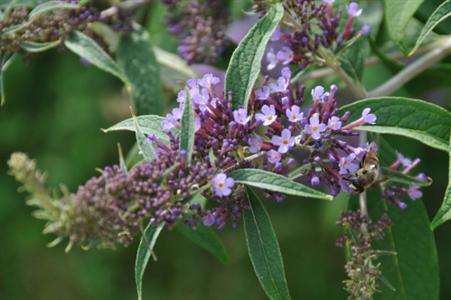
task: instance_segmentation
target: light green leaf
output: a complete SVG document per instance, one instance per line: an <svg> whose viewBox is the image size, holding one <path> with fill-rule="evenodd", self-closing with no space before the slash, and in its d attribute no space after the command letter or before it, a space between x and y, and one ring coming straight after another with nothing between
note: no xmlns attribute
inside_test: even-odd
<svg viewBox="0 0 451 300"><path fill-rule="evenodd" d="M440 225L451 219L451 138L450 136L449 151L449 159L448 174L448 185L446 190L445 193L443 202L440 208L434 217L431 225L433 229L437 228Z"/></svg>
<svg viewBox="0 0 451 300"><path fill-rule="evenodd" d="M126 172L128 171L127 165L124 158L122 148L119 142L117 145L118 150L119 162L120 169Z"/></svg>
<svg viewBox="0 0 451 300"><path fill-rule="evenodd" d="M375 294L375 300L439 300L439 270L437 253L433 234L430 228L427 212L421 200L413 201L409 201L407 208L403 210L394 205L388 204L386 200L381 200L379 195L371 194L368 203L369 212L374 221L383 212L387 212L394 225L387 230L385 238L380 241L376 241L373 248L377 250L396 252L396 255L388 255L380 256L379 260L381 267L382 274L388 283L392 285L396 290L394 291L382 282L379 284L381 292Z"/></svg>
<svg viewBox="0 0 451 300"><path fill-rule="evenodd" d="M451 0L447 0L442 3L432 14L429 18L422 30L419 36L413 49L410 51L409 56L414 54L421 45L425 39L440 22L451 16Z"/></svg>
<svg viewBox="0 0 451 300"><path fill-rule="evenodd" d="M371 108L371 112L377 116L377 120L375 125L366 125L356 128L360 130L385 134L393 134L408 137L419 141L431 147L448 152L448 143L450 135L451 121L451 113L439 106L424 101L413 99L398 97L382 97L362 100L345 106L341 108L341 112L351 111L351 121L357 119L361 116L361 112L366 108Z"/></svg>
<svg viewBox="0 0 451 300"><path fill-rule="evenodd" d="M87 60L95 66L102 70L107 72L115 76L120 79L125 83L128 83L126 77L122 71L115 62L94 40L83 33L78 31L74 31L69 34L65 41L65 46L70 50L81 57Z"/></svg>
<svg viewBox="0 0 451 300"><path fill-rule="evenodd" d="M392 39L396 42L402 47L402 40L408 23L420 5L422 4L423 0L384 0L385 21L386 21L388 32Z"/></svg>
<svg viewBox="0 0 451 300"><path fill-rule="evenodd" d="M5 55L1 56L0 54L0 106L4 105L6 101L6 97L4 87L4 75L9 66L11 65L14 60L16 56L17 55L10 55L12 56Z"/></svg>
<svg viewBox="0 0 451 300"><path fill-rule="evenodd" d="M227 262L227 257L226 252L222 243L218 236L213 229L210 228L203 225L198 225L196 229L189 227L183 223L179 223L176 227L179 232L194 243L205 250L209 252L216 257L223 263Z"/></svg>
<svg viewBox="0 0 451 300"><path fill-rule="evenodd" d="M47 1L49 2L44 2L35 7L29 14L29 19L35 18L36 17L42 14L53 10L70 9L78 9L79 7L78 5L69 3L68 2L54 1Z"/></svg>
<svg viewBox="0 0 451 300"><path fill-rule="evenodd" d="M147 32L137 24L133 24L134 28L133 32L123 35L119 44L117 51L117 59L119 65L128 79L130 85L133 102L138 115L147 114L162 114L162 96L160 80L160 72L158 63L157 63L149 40L149 36Z"/></svg>
<svg viewBox="0 0 451 300"><path fill-rule="evenodd" d="M136 140L138 146L139 152L144 158L146 160L150 161L154 159L155 158L155 154L153 149L146 136L142 131L139 125L136 117L134 117L135 130Z"/></svg>
<svg viewBox="0 0 451 300"><path fill-rule="evenodd" d="M135 117L142 132L148 135L153 134L163 142L168 143L169 141L167 134L163 130L162 125L163 117L156 115L143 115ZM134 118L129 118L118 123L106 129L101 129L105 132L118 131L131 131L136 132L136 127L134 122Z"/></svg>
<svg viewBox="0 0 451 300"><path fill-rule="evenodd" d="M232 104L234 108L241 106L247 108L249 97L252 89L259 75L261 67L261 61L265 51L268 42L283 16L284 12L281 2L273 5L266 15L257 22L250 30L237 47L232 55L225 77L225 93L232 92Z"/></svg>
<svg viewBox="0 0 451 300"><path fill-rule="evenodd" d="M283 193L284 194L298 196L328 200L333 200L332 196L316 190L291 180L287 177L274 173L257 169L238 169L227 174L236 181L235 182L275 192Z"/></svg>
<svg viewBox="0 0 451 300"><path fill-rule="evenodd" d="M261 202L258 195L250 188L246 188L246 193L249 204L249 209L244 212L244 228L249 257L252 263L255 272L260 283L268 297L273 300L284 300L291 299L289 292L284 269L283 261L277 238L275 233L269 216Z"/></svg>
<svg viewBox="0 0 451 300"><path fill-rule="evenodd" d="M181 119L180 132L180 149L186 151L187 159L188 164L190 164L194 147L195 131L195 119L194 114L191 97L186 97L183 114Z"/></svg>
<svg viewBox="0 0 451 300"><path fill-rule="evenodd" d="M422 187L426 187L431 185L433 180L429 177L426 181L420 180L412 176L405 174L401 172L392 170L389 168L382 168L383 175L387 178L387 182L400 183L400 184L411 185L417 185Z"/></svg>
<svg viewBox="0 0 451 300"><path fill-rule="evenodd" d="M154 247L157 239L160 233L164 226L164 224L157 226L149 224L145 229L138 247L135 263L135 279L138 297L139 300L143 299L142 298L142 282L143 276Z"/></svg>
<svg viewBox="0 0 451 300"><path fill-rule="evenodd" d="M37 53L45 51L58 46L62 42L59 40L55 40L57 41L42 43L27 41L23 42L20 44L21 48L31 53Z"/></svg>

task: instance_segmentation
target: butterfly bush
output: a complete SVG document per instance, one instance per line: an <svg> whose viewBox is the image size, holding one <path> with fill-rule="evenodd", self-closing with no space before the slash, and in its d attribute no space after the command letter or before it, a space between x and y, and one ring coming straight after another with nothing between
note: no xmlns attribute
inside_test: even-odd
<svg viewBox="0 0 451 300"><path fill-rule="evenodd" d="M151 134L147 136L148 145L154 154L154 158L137 165L128 171L116 165L104 168L99 176L91 178L75 192L52 204L52 209L58 212L51 217L47 231L69 239L71 244L86 246L113 247L117 244L128 245L140 231L143 223L164 224L170 227L181 221L194 228L200 224L222 229L229 223L235 226L247 205L242 187L229 175L231 171L242 168L253 168L273 172L305 183L317 188L326 189L333 197L340 192L361 192L356 186L356 175L368 153L378 153L374 143L359 147L353 145L352 139L359 134L353 130L360 125L377 123L377 117L368 109L364 109L359 117L351 122L349 112L341 113L337 107L336 98L337 87L333 85L327 90L321 86L314 87L306 97L305 88L298 83L291 83L291 71L285 67L278 78L273 80L266 77L258 89L252 92L248 108L232 108L232 94L225 95L217 92L215 87L221 83L219 78L207 73L200 79L187 80L185 88L178 93L177 101L179 105L166 115L161 126L167 137L163 139ZM179 148L181 119L189 98L195 117L195 139L191 162L186 151ZM394 204L404 203L397 199L406 194L415 199L422 195L417 186L403 187L393 184L385 186L384 195ZM9 163L13 173L19 181L26 182L21 174L26 164L31 164L23 157L12 157ZM400 154L398 160L390 167L394 170L405 164L404 173L408 173L419 161L410 162ZM267 195L279 203L285 199L285 195L266 190ZM198 199L208 199L206 205ZM300 163L303 168L295 168Z"/></svg>

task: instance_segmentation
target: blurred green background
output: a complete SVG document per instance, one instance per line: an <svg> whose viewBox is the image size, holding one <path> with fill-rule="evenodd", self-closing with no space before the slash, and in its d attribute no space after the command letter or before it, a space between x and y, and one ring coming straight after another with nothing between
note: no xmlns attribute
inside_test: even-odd
<svg viewBox="0 0 451 300"><path fill-rule="evenodd" d="M130 149L134 135L125 133L104 134L100 130L128 116L129 100L116 79L92 67L83 66L76 56L65 51L52 51L34 57L28 62L17 60L6 74L7 104L0 109L0 299L5 300L76 300L136 299L133 273L136 244L126 249L84 251L77 248L65 255L63 245L52 248L45 248L51 237L42 235L43 223L30 216L32 209L25 205L26 195L17 193L18 184L7 174L6 162L11 152L22 151L37 159L40 168L47 171L49 183L56 188L63 181L72 191L96 173L95 168L117 162L116 142L120 142L124 149ZM294 299L346 299L345 295L340 283L345 277L343 251L335 246L335 239L340 233L335 221L347 203L341 198L330 204L309 199L291 198L282 204L266 203L277 233L284 258L289 286ZM150 263L144 281L144 299L219 299L265 299L247 255L242 227L235 230L227 229L221 235L229 255L229 263L223 265L213 257L186 240L176 232L164 232L156 247L158 262ZM439 208L447 182L447 155L403 138L390 138L393 145L410 157L419 157L423 160L419 168L434 178L434 184L424 192L424 201L431 216ZM426 73L409 84L397 94L434 101L450 109L451 97L449 82L450 71ZM440 261L442 299L451 299L451 243L451 222L438 228L435 233ZM149 29L155 43L166 49L174 50L174 39L169 39L161 21L164 11L160 6L151 7ZM379 64L365 70L364 81L367 88L374 87L392 75L388 69ZM318 82L308 82L309 88Z"/></svg>

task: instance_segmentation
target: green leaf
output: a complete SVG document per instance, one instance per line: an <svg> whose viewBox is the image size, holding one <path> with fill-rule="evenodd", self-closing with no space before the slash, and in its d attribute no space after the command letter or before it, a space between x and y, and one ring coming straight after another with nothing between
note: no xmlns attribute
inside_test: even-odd
<svg viewBox="0 0 451 300"><path fill-rule="evenodd" d="M424 101L413 99L398 97L382 97L362 100L352 103L341 108L341 112L351 111L351 121L359 118L364 108L371 108L371 112L377 116L377 120L375 125L366 125L356 128L360 130L385 134L393 134L408 137L419 141L433 148L445 151L448 151L448 143L450 135L451 121L451 113L439 106Z"/></svg>
<svg viewBox="0 0 451 300"><path fill-rule="evenodd" d="M134 117L135 130L136 140L140 154L145 158L143 159L150 161L154 159L155 155L154 151L146 136L141 130L136 117Z"/></svg>
<svg viewBox="0 0 451 300"><path fill-rule="evenodd" d="M0 106L4 105L6 101L6 97L4 87L4 75L9 66L11 65L14 60L16 56L17 55L12 55L10 56L6 55L2 56L0 54Z"/></svg>
<svg viewBox="0 0 451 300"><path fill-rule="evenodd" d="M190 164L194 147L195 131L195 120L191 97L186 97L183 113L181 120L180 139L180 149L186 151L187 159L188 164Z"/></svg>
<svg viewBox="0 0 451 300"><path fill-rule="evenodd" d="M451 0L447 0L440 5L432 14L423 28L419 36L413 49L410 51L409 56L414 54L421 45L425 39L440 22L451 16Z"/></svg>
<svg viewBox="0 0 451 300"><path fill-rule="evenodd" d="M368 204L369 213L374 220L384 212L387 212L394 225L387 230L385 238L381 241L377 241L373 248L377 250L396 252L396 255L384 255L379 258L382 273L385 278L396 290L394 291L384 284L380 282L380 287L381 293L376 293L375 300L439 300L439 270L437 253L433 234L430 228L428 215L423 203L419 200L415 201L410 201L407 208L402 210L394 205L387 204L386 200L382 200L371 195Z"/></svg>
<svg viewBox="0 0 451 300"><path fill-rule="evenodd" d="M437 228L440 225L451 219L451 138L450 136L449 151L449 160L448 173L449 171L448 177L449 177L448 181L448 185L446 190L443 202L440 208L434 217L431 225L433 229Z"/></svg>
<svg viewBox="0 0 451 300"><path fill-rule="evenodd" d="M138 115L147 114L162 114L162 96L160 80L160 70L150 43L148 33L137 24L133 24L134 28L133 32L122 36L117 51L117 59L119 65L128 79L130 85L133 102Z"/></svg>
<svg viewBox="0 0 451 300"><path fill-rule="evenodd" d="M422 4L423 0L384 0L385 21L386 21L388 32L392 39L396 42L402 47L402 40L408 23L420 5Z"/></svg>
<svg viewBox="0 0 451 300"><path fill-rule="evenodd" d="M227 174L236 181L235 182L275 192L283 193L283 194L328 200L333 200L332 196L316 190L291 180L287 177L274 173L257 169L238 169Z"/></svg>
<svg viewBox="0 0 451 300"><path fill-rule="evenodd" d="M417 185L422 187L426 187L431 185L433 180L429 177L426 181L420 180L412 176L405 174L401 172L392 170L389 168L382 168L383 174L387 178L387 182L400 183L400 184L411 185Z"/></svg>
<svg viewBox="0 0 451 300"><path fill-rule="evenodd" d="M124 158L122 148L119 142L117 145L118 150L119 162L120 169L126 172L128 171L127 165Z"/></svg>
<svg viewBox="0 0 451 300"><path fill-rule="evenodd" d="M210 228L203 225L198 225L196 229L189 227L183 223L179 223L176 227L179 232L194 243L205 250L209 252L216 257L223 263L227 262L227 257L226 252L222 243L218 236L213 229Z"/></svg>
<svg viewBox="0 0 451 300"><path fill-rule="evenodd" d="M76 54L83 58L87 60L95 66L102 70L107 72L115 76L120 79L125 83L128 82L125 75L115 62L94 40L83 33L78 31L74 31L69 34L64 43L67 48Z"/></svg>
<svg viewBox="0 0 451 300"><path fill-rule="evenodd" d="M157 226L149 224L145 229L142 237L138 247L135 263L135 279L138 297L139 300L143 299L142 298L142 279L147 265L150 257L152 253L157 239L160 233L164 226L164 224Z"/></svg>
<svg viewBox="0 0 451 300"><path fill-rule="evenodd" d="M35 18L36 17L42 14L53 10L70 9L78 9L79 7L78 5L69 3L68 2L54 1L50 1L37 5L29 14L29 19Z"/></svg>
<svg viewBox="0 0 451 300"><path fill-rule="evenodd" d="M225 93L232 92L232 104L235 109L241 106L247 108L249 97L252 89L259 75L261 67L261 61L265 51L268 42L283 16L284 12L281 2L273 5L266 15L257 22L250 30L240 43L232 55L225 77Z"/></svg>
<svg viewBox="0 0 451 300"><path fill-rule="evenodd" d="M291 299L289 293L287 282L285 275L283 261L276 235L273 228L270 218L257 194L250 188L246 188L246 192L249 203L249 209L244 212L244 229L249 256L258 279L268 297L273 300L280 300Z"/></svg>
<svg viewBox="0 0 451 300"><path fill-rule="evenodd" d="M31 53L37 53L45 51L58 46L62 42L59 40L55 40L57 41L42 43L27 41L23 42L20 44L21 48Z"/></svg>
<svg viewBox="0 0 451 300"><path fill-rule="evenodd" d="M106 129L101 129L105 132L118 131L131 131L136 132L136 127L134 122L135 118L140 128L143 133L148 135L153 134L163 142L168 143L169 141L167 134L164 132L161 124L164 119L163 117L155 115L143 115L127 119L120 122Z"/></svg>

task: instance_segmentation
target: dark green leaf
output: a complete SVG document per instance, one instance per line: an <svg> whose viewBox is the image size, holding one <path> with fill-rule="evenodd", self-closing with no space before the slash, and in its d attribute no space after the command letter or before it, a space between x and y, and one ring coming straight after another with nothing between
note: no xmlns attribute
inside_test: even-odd
<svg viewBox="0 0 451 300"><path fill-rule="evenodd" d="M409 55L413 55L416 51L421 45L425 39L440 22L451 16L451 0L447 0L442 3L432 14L423 28L418 38L414 47L410 52Z"/></svg>
<svg viewBox="0 0 451 300"><path fill-rule="evenodd" d="M424 187L426 186L430 186L432 183L432 179L428 177L427 181L420 180L412 176L405 174L401 172L392 170L388 168L382 168L384 177L387 177L387 181L390 182L403 184L408 185L416 185Z"/></svg>
<svg viewBox="0 0 451 300"><path fill-rule="evenodd" d="M146 136L141 130L136 117L134 117L135 131L137 145L140 153L144 158L146 160L150 161L154 159L155 157L154 149L153 149Z"/></svg>
<svg viewBox="0 0 451 300"><path fill-rule="evenodd" d="M276 235L269 216L261 202L258 195L250 188L246 188L246 192L249 203L249 209L244 212L244 229L249 256L258 279L268 297L273 300L283 300L290 299L289 292L285 275L283 261Z"/></svg>
<svg viewBox="0 0 451 300"><path fill-rule="evenodd" d="M385 12L385 20L387 25L388 31L392 39L400 45L402 45L402 40L408 23L420 5L422 4L423 0L384 0Z"/></svg>
<svg viewBox="0 0 451 300"><path fill-rule="evenodd" d="M178 223L176 227L179 232L194 243L209 252L216 257L223 263L227 262L227 257L226 252L223 245L221 241L213 229L210 228L203 225L198 225L196 229L193 229L182 223Z"/></svg>
<svg viewBox="0 0 451 300"><path fill-rule="evenodd" d="M378 250L396 252L396 255L385 255L380 257L381 267L382 273L388 283L392 285L396 290L394 291L382 282L380 284L381 293L376 293L375 300L439 300L439 274L438 261L434 238L433 234L430 228L428 215L422 201L410 201L406 209L402 210L394 205L387 204L385 200L381 200L379 196L375 197L369 197L368 208L371 216L375 220L376 216L380 216L383 211L387 212L394 225L386 231L386 235L384 239L375 243L374 248Z"/></svg>
<svg viewBox="0 0 451 300"><path fill-rule="evenodd" d="M129 34L124 35L121 39L117 51L117 59L119 65L128 79L130 85L133 102L138 115L149 114L162 114L162 96L160 80L160 70L151 46L148 33L138 25L134 23L134 30Z"/></svg>
<svg viewBox="0 0 451 300"><path fill-rule="evenodd" d="M29 41L23 42L20 44L21 48L31 53L37 53L45 51L58 46L62 42L59 40L55 40L57 41L42 43L33 42Z"/></svg>
<svg viewBox="0 0 451 300"><path fill-rule="evenodd" d="M445 151L448 151L448 143L450 135L451 121L451 113L444 109L436 105L424 101L413 99L398 97L382 97L362 100L352 103L341 108L341 112L351 111L351 120L359 119L364 108L371 108L371 112L377 116L376 125L366 125L358 127L359 130L378 133L399 135L415 139L431 147Z"/></svg>
<svg viewBox="0 0 451 300"><path fill-rule="evenodd" d="M163 224L157 226L149 224L145 229L142 237L138 247L135 263L135 279L138 297L139 300L143 299L142 298L142 279L147 265L150 257L152 253L157 239L160 233L164 226Z"/></svg>
<svg viewBox="0 0 451 300"><path fill-rule="evenodd" d="M195 130L195 120L191 97L186 97L183 113L181 120L180 131L180 149L186 151L187 159L188 164L190 164L192 156L194 146Z"/></svg>
<svg viewBox="0 0 451 300"><path fill-rule="evenodd" d="M236 181L235 182L275 192L291 195L328 200L333 200L332 196L316 190L291 180L287 177L274 173L257 169L238 169L227 174Z"/></svg>
<svg viewBox="0 0 451 300"><path fill-rule="evenodd" d="M154 115L143 115L135 117L142 132L145 134L151 135L152 134L164 142L169 142L167 134L163 130L161 125L164 118L160 116ZM135 128L134 118L129 118L118 123L106 129L103 129L104 132L119 131L125 130L127 131L131 131L135 132L136 126Z"/></svg>
<svg viewBox="0 0 451 300"><path fill-rule="evenodd" d="M241 106L247 108L249 97L252 89L259 75L261 67L261 60L264 54L268 42L283 16L284 11L281 2L273 5L266 15L257 22L250 30L240 43L232 55L225 77L225 92L232 92L232 103L234 108Z"/></svg>
<svg viewBox="0 0 451 300"><path fill-rule="evenodd" d="M78 9L79 7L78 5L60 1L47 1L49 2L44 2L35 7L29 14L29 19L35 18L36 17L42 14L53 10L70 9Z"/></svg>
<svg viewBox="0 0 451 300"><path fill-rule="evenodd" d="M94 40L83 33L78 31L75 31L70 33L65 41L65 46L70 50L81 57L85 59L100 69L109 73L115 76L120 79L125 83L128 83L126 77L122 71L115 62Z"/></svg>
<svg viewBox="0 0 451 300"><path fill-rule="evenodd" d="M451 219L451 138L450 136L449 157L448 176L449 176L447 189L446 189L443 202L442 205L434 217L433 221L432 222L432 228L434 229L445 222Z"/></svg>

